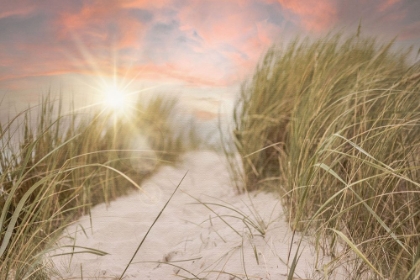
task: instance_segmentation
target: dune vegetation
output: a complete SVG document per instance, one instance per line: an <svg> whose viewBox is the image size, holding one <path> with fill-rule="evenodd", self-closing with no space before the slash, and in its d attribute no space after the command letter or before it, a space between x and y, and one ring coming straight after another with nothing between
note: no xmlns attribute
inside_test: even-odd
<svg viewBox="0 0 420 280"><path fill-rule="evenodd" d="M297 39L286 46L273 46L259 64L252 78L243 84L234 115L234 141L242 160L242 167L232 166L232 170L245 181L247 190L268 190L280 193L292 231L308 233L316 237L316 249L329 254L336 260L329 266L320 269L332 271L337 265L345 265L349 271L351 279L419 279L420 273L420 63L410 63L413 57L410 50L396 49L393 42L379 43L377 39L362 36L359 31L353 35L331 34L319 39Z"/></svg>
<svg viewBox="0 0 420 280"><path fill-rule="evenodd" d="M362 36L359 31L353 35L331 34L319 39L297 39L286 46L273 45L258 65L252 78L243 84L233 114L233 137L237 154L226 149L232 177L240 182L237 186L238 192L267 191L279 193L291 228L296 233L309 234L314 237L315 247L320 255L331 255L333 262L318 268L326 278L338 267L347 269L350 279L419 279L420 272L420 63L411 64L412 50L397 50L393 42L379 43L376 39ZM158 97L145 104L138 102L130 119L117 118L114 113L101 110L80 111L62 114L61 103L44 99L39 107L22 112L5 124L0 124L0 279L49 279L51 271L43 258L64 229L81 215L89 214L93 204L106 203L135 189L162 164L175 162L183 152L203 147L199 136L193 127L174 128L177 100L166 97ZM101 255L105 253L97 249L72 246L75 251ZM288 274L289 280L294 276L293 269L300 258L297 253ZM238 166L238 153L241 160Z"/></svg>
<svg viewBox="0 0 420 280"><path fill-rule="evenodd" d="M140 183L164 163L174 163L180 154L199 146L199 141L190 127L176 134L170 121L176 113L177 99L158 97L145 104L137 102L135 111L129 120L116 117L113 113L102 110L92 110L88 113L81 111L62 114L60 101L54 102L47 98L42 101L41 105L21 113L7 123L0 126L0 254L0 279L49 279L43 258L48 247L68 224L83 214L88 214L92 206L103 202L107 203L113 199L139 187ZM74 248L100 255L102 252L87 248ZM189 141L184 141L185 134L189 136Z"/></svg>

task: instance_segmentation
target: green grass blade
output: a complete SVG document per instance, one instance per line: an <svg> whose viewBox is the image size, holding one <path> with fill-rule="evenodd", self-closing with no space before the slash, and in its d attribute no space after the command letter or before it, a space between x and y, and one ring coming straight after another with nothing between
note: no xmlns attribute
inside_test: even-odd
<svg viewBox="0 0 420 280"><path fill-rule="evenodd" d="M353 251L354 252L370 267L371 267L373 271L375 271L376 274L383 278L382 274L379 272L367 258L357 247L354 243L349 240L342 232L334 229L330 229L333 231L344 241L348 244Z"/></svg>

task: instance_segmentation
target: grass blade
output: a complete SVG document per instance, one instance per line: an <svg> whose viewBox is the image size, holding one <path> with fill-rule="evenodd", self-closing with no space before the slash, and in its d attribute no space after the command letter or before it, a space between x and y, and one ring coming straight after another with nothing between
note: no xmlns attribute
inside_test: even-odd
<svg viewBox="0 0 420 280"><path fill-rule="evenodd" d="M182 182L186 176L188 172L182 177L182 178L180 182L175 189L167 201L164 206L161 210L144 236L134 253L132 257L128 263L126 267L119 278L119 280L121 280L125 274L128 268L131 264L137 254L144 242L149 233L155 224L158 220L165 209L180 186Z"/></svg>
<svg viewBox="0 0 420 280"><path fill-rule="evenodd" d="M357 247L354 243L347 238L342 232L334 229L330 229L333 231L344 241L348 244L353 251L354 252L374 271L378 275L383 278L382 274L379 272L367 258Z"/></svg>

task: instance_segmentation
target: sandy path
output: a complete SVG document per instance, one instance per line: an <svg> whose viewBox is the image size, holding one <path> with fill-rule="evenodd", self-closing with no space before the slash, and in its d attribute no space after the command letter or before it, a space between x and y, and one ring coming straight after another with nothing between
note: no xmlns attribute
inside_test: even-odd
<svg viewBox="0 0 420 280"><path fill-rule="evenodd" d="M265 193L236 195L231 185L227 167L221 156L211 152L196 152L187 154L182 162L176 167L165 166L143 184L144 191L134 193L129 196L119 198L108 207L102 204L92 208L92 226L88 216L84 216L66 230L65 236L60 240L60 245L75 245L103 250L109 255L101 256L86 253L53 257L52 259L61 276L54 279L117 279L121 275L150 226L184 175L188 172L179 189L149 234L126 273L124 279L255 279L287 279L288 270L287 261L292 235L284 218L280 204L274 195ZM296 279L316 279L314 264L316 257L310 245L303 243L303 251L295 275ZM68 248L54 250L50 255L68 252ZM190 195L207 204L210 209L194 200ZM291 259L297 246L293 243ZM331 279L339 279L337 275ZM264 237L257 229L263 232Z"/></svg>

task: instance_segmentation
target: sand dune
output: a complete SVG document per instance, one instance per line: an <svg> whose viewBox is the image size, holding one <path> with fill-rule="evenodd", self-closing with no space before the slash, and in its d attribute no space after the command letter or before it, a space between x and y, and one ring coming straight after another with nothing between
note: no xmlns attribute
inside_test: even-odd
<svg viewBox="0 0 420 280"><path fill-rule="evenodd" d="M124 275L125 279L286 279L289 271L288 264L288 256L291 251L290 264L297 246L300 236L295 236L291 249L292 234L285 220L279 200L272 194L262 193L236 195L230 180L227 166L222 156L212 152L193 152L187 154L177 167L165 166L143 184L143 191L136 192L112 202L110 206L102 204L93 208L91 217L84 216L67 229L57 246L72 245L97 249L109 253L103 256L86 253L50 257L57 270L57 279L118 279L126 267L147 231L182 178L186 174L178 190L151 231ZM315 271L316 256L313 247L306 241L301 245L302 253L295 275L296 279L317 279L323 275ZM71 251L68 247L55 249L50 256ZM330 279L340 279L339 275L335 275ZM85 251L81 247L75 251ZM324 263L328 263L328 258L324 258Z"/></svg>

